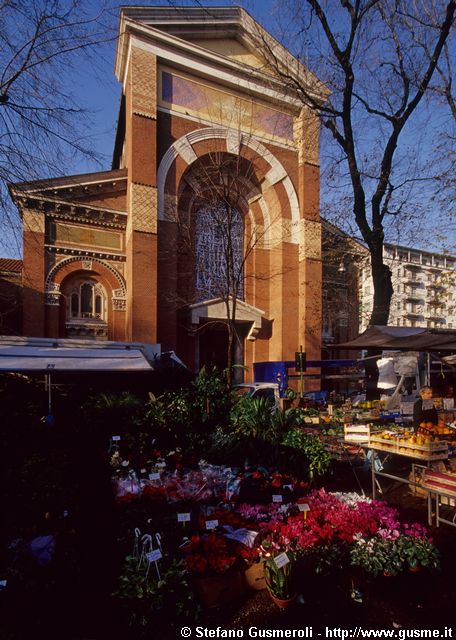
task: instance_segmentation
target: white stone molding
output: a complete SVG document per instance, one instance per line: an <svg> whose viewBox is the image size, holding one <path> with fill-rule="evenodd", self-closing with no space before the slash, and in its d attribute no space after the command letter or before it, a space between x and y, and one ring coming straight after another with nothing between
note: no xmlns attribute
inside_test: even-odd
<svg viewBox="0 0 456 640"><path fill-rule="evenodd" d="M65 258L53 266L50 270L46 278L45 284L46 304L57 304L54 302L47 302L48 296L51 300L54 291L54 298L60 295L55 293L56 284L54 281L56 274L65 266L74 262L85 261L79 256L75 256L73 257ZM108 263L100 259L93 258L91 262L100 264L108 270L116 279L119 285L118 289L114 290L118 297L126 300L127 290L125 281L121 274ZM119 291L122 295L118 296Z"/></svg>
<svg viewBox="0 0 456 640"><path fill-rule="evenodd" d="M158 202L158 220L165 220L165 186L168 173L177 155L181 155L180 150L202 140L223 139L227 140L227 151L232 130L221 127L208 127L191 132L183 136L170 147L165 154L158 169L157 176ZM291 234L288 241L294 244L299 244L300 216L298 198L293 185L283 166L279 161L257 138L243 134L240 139L241 145L248 147L260 155L272 167L268 173L277 182L282 181L288 197L291 213ZM269 226L265 221L265 227ZM260 204L263 212L263 206ZM261 195L260 202L263 198Z"/></svg>
<svg viewBox="0 0 456 640"><path fill-rule="evenodd" d="M182 136L179 140L178 139L174 145L177 152L186 163L190 165L197 159L197 157L192 147L190 142L186 136Z"/></svg>
<svg viewBox="0 0 456 640"><path fill-rule="evenodd" d="M226 301L221 298L217 298L190 305L189 304L190 316L190 322L194 331L200 323L201 319L207 319L227 321L226 308ZM247 340L252 341L256 340L257 335L261 328L262 320L265 312L241 300L236 300L236 321L246 322L250 322L251 326L247 336ZM229 301L232 305L231 295Z"/></svg>

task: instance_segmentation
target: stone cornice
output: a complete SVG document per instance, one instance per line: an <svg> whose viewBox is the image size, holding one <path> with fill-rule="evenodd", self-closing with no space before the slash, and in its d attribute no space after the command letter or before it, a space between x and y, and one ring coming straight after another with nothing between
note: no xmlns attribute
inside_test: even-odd
<svg viewBox="0 0 456 640"><path fill-rule="evenodd" d="M204 38L227 38L239 40L252 54L260 54L266 61L271 58L291 75L297 78L314 92L316 98L325 101L328 95L328 90L325 85L249 14L244 8L236 7L123 7L120 12L118 40L116 54L116 75L121 80L125 63L125 54L128 48L126 35L129 30L141 28L143 32L150 34L148 39L163 40L166 35L174 39L175 45L189 54L193 50L197 55L209 56L216 64L228 65L241 71L243 67L248 75L257 74L270 82L275 80L278 87L283 86L283 82L269 73L265 73L224 56L207 50L195 44L192 40ZM263 53L271 51L271 55ZM290 94L289 87L286 92Z"/></svg>
<svg viewBox="0 0 456 640"><path fill-rule="evenodd" d="M215 69L218 82L242 89L248 93L258 95L294 110L298 109L303 105L297 96L290 95L290 88L278 77L212 51L162 30L150 23L142 23L121 12L120 23L120 34L116 55L116 74L120 82L124 85L127 74L132 37L139 44L167 62L183 68L191 68L195 73L208 78L213 78ZM237 26L233 23L232 28L236 30L239 38L249 50L261 52L263 40L265 46L273 49L275 56L282 68L287 68L292 77L298 73L301 81L311 86L317 100L325 101L328 93L324 85L276 41L245 12L241 11ZM206 28L212 24L204 25L200 35L207 34ZM216 27L218 22L216 17L212 23Z"/></svg>
<svg viewBox="0 0 456 640"><path fill-rule="evenodd" d="M109 260L121 262L127 261L125 255L84 248L80 249L73 247L67 247L58 245L45 244L45 247L48 252L58 254L69 256L80 256L82 260L90 257L96 258L104 260Z"/></svg>
<svg viewBox="0 0 456 640"><path fill-rule="evenodd" d="M48 217L73 222L94 225L107 228L123 230L126 228L127 220L127 213L105 208L74 202L69 202L39 195L21 195L17 194L15 200L21 212L25 209L31 209L36 211L40 211Z"/></svg>

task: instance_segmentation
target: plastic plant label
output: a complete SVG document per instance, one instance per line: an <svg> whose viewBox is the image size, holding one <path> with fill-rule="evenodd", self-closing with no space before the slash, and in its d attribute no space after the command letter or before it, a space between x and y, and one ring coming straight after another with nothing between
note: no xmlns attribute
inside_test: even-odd
<svg viewBox="0 0 456 640"><path fill-rule="evenodd" d="M160 473L158 472L154 472L149 474L149 480L160 480Z"/></svg>
<svg viewBox="0 0 456 640"><path fill-rule="evenodd" d="M284 486L283 484L283 489L287 489L291 491L293 490L293 486L290 484L285 484Z"/></svg>
<svg viewBox="0 0 456 640"><path fill-rule="evenodd" d="M112 437L112 441L114 442L119 441L121 440L121 436L117 435L113 436Z"/></svg>
<svg viewBox="0 0 456 640"><path fill-rule="evenodd" d="M191 514L189 513L178 513L177 516L177 521L180 522L189 522L191 519Z"/></svg>
<svg viewBox="0 0 456 640"><path fill-rule="evenodd" d="M283 501L283 496L280 494L276 494L278 495L272 495L272 502L275 503L282 503Z"/></svg>
<svg viewBox="0 0 456 640"><path fill-rule="evenodd" d="M214 529L218 527L219 523L217 519L212 519L214 520L206 520L206 529L209 530Z"/></svg>
<svg viewBox="0 0 456 640"><path fill-rule="evenodd" d="M310 511L310 506L306 503L298 503L298 508L300 512L306 512Z"/></svg>
<svg viewBox="0 0 456 640"><path fill-rule="evenodd" d="M274 558L274 562L278 568L281 568L287 565L290 561L286 553L284 552L283 552Z"/></svg>
<svg viewBox="0 0 456 640"><path fill-rule="evenodd" d="M146 557L149 562L154 562L160 560L162 557L162 553L159 548L146 554Z"/></svg>

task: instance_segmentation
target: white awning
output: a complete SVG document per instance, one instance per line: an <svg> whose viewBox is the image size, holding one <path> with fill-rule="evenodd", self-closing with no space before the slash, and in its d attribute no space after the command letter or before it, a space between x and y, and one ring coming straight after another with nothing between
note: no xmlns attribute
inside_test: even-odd
<svg viewBox="0 0 456 640"><path fill-rule="evenodd" d="M99 371L97 372L148 371L154 370L140 350L127 348L123 349L77 348L21 346L0 344L0 371L17 372L23 371L52 373L52 371L70 372Z"/></svg>

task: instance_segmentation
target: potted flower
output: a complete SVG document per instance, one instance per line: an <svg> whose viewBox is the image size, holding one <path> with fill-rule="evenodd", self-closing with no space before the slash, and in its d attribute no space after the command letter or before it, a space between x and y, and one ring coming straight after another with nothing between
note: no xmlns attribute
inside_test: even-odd
<svg viewBox="0 0 456 640"><path fill-rule="evenodd" d="M193 579L193 585L202 604L207 608L217 607L225 604L236 598L242 593L244 584L242 575L235 565L237 558L226 539L212 530L209 534L202 536L193 536L181 549L185 557L187 567Z"/></svg>
<svg viewBox="0 0 456 640"><path fill-rule="evenodd" d="M400 544L403 559L408 565L410 571L418 571L423 567L434 569L439 568L440 564L438 550L431 540L427 535L426 529L418 524L409 526L404 525L405 533L401 538Z"/></svg>
<svg viewBox="0 0 456 640"><path fill-rule="evenodd" d="M386 576L393 576L403 570L403 559L401 543L401 533L397 530L380 530L376 535L369 539L363 538L361 533L354 536L355 542L350 552L351 564L362 568L367 572L375 576L381 573Z"/></svg>
<svg viewBox="0 0 456 640"><path fill-rule="evenodd" d="M270 594L273 601L281 608L287 608L295 599L297 594L292 584L291 577L293 562L295 558L293 552L289 547L286 540L279 535L275 535L273 532L261 542L260 551L261 560L264 566L264 571L266 586Z"/></svg>

